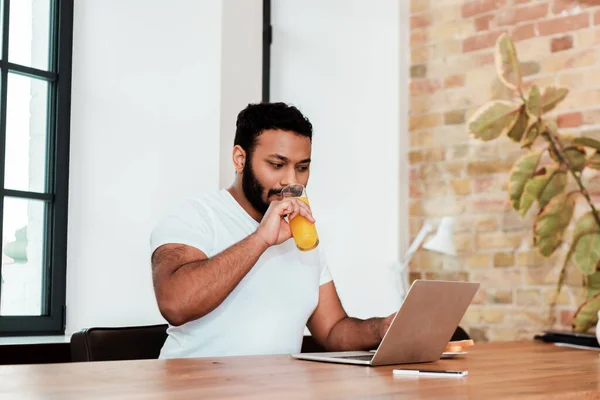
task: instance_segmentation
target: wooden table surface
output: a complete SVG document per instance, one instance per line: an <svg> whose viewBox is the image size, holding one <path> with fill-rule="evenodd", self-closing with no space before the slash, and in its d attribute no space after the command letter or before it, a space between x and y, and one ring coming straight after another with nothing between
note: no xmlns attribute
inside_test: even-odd
<svg viewBox="0 0 600 400"><path fill-rule="evenodd" d="M362 366L344 365L295 360L287 355L202 359L157 360L0 366L0 399L199 399L250 398L254 399L333 398L443 398L504 399L527 398L553 399L558 398L585 399L600 398L600 352L579 350L532 342L514 342L508 343L476 344L464 358L421 364L420 368L466 369L470 374L464 378L425 378L392 376L393 366L371 368Z"/></svg>

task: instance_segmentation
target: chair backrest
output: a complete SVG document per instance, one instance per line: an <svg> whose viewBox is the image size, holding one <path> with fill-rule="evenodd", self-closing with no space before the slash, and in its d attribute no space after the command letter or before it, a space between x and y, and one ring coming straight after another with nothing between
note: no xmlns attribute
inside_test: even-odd
<svg viewBox="0 0 600 400"><path fill-rule="evenodd" d="M97 327L85 329L73 334L71 338L71 358L73 362L153 359L158 358L162 347L167 337L167 324L156 325L127 327Z"/></svg>
<svg viewBox="0 0 600 400"><path fill-rule="evenodd" d="M458 326L453 335L451 339L451 341L455 341L468 340L470 339L470 337L466 331L462 328L459 326Z"/></svg>
<svg viewBox="0 0 600 400"><path fill-rule="evenodd" d="M142 359L155 359L159 357L160 351L167 337L167 324L158 325L127 327L117 327L103 328L99 327L84 329L73 334L71 338L71 358L72 362L96 361L131 360ZM310 336L304 336L301 352L322 352L327 351ZM458 327L451 340L462 340L469 339L469 336L462 328Z"/></svg>

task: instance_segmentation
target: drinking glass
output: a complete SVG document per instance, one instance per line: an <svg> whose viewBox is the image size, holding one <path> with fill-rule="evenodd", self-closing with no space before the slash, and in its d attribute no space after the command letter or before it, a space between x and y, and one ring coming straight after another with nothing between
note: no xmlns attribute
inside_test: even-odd
<svg viewBox="0 0 600 400"><path fill-rule="evenodd" d="M289 221L290 228L297 248L302 251L309 251L314 249L319 245L319 240L315 225L302 216L298 215ZM283 188L281 193L284 198L289 197L298 199L306 203L310 208L310 204L306 192L306 188L301 184L292 184Z"/></svg>

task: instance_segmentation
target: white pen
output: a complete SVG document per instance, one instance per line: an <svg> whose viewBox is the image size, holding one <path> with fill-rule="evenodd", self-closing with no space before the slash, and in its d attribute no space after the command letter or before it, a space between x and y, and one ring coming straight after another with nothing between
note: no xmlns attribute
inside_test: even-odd
<svg viewBox="0 0 600 400"><path fill-rule="evenodd" d="M468 371L439 370L417 370L409 369L405 370L399 369L394 369L393 372L394 375L403 375L420 376L443 377L463 377L468 375Z"/></svg>

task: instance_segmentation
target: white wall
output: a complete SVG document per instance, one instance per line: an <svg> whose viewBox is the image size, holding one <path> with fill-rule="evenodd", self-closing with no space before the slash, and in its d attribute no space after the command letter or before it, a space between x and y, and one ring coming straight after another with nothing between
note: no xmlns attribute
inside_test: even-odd
<svg viewBox="0 0 600 400"><path fill-rule="evenodd" d="M231 75L230 69L222 66L222 56L227 53L221 42L224 26L231 26L222 23L223 4L218 0L180 0L167 2L160 0L88 0L75 3L73 62L67 297L67 334L87 326L129 325L162 322L153 294L149 260L149 235L159 216L183 197L197 191L217 189L219 185L219 165L222 88L230 86L221 83L222 73ZM246 24L262 30L262 13L259 20L246 19L239 22L241 31L247 32ZM249 102L246 90L239 100L231 88L226 94L232 102Z"/></svg>
<svg viewBox="0 0 600 400"><path fill-rule="evenodd" d="M409 246L409 208L408 204L409 192L409 169L408 160L409 138L408 120L410 99L409 92L410 50L410 43L409 39L410 31L410 1L398 0L399 8L399 59L398 74L399 108L398 119L399 127L398 131L399 135L399 153L398 157L399 167L399 196L398 200L399 216L399 223L400 255L403 256Z"/></svg>
<svg viewBox="0 0 600 400"><path fill-rule="evenodd" d="M342 301L349 314L360 317L383 315L394 312L400 300L393 281L392 264L397 261L406 241L406 206L401 197L405 193L406 145L399 132L405 133L406 117L408 108L404 90L408 65L406 56L399 55L407 51L407 40L407 7L404 0L273 0L272 18L273 34L271 85L271 100L289 102L299 107L314 125L312 173L308 189L323 244L327 249L329 264Z"/></svg>
<svg viewBox="0 0 600 400"><path fill-rule="evenodd" d="M247 103L260 100L260 67L262 14L246 0L178 0L167 3L157 0L87 0L76 3L74 29L67 302L67 334L83 327L131 325L163 322L156 307L151 284L148 238L154 223L165 210L186 195L227 185L233 174L229 165L236 113ZM339 0L273 0L272 99L296 102L315 124L314 171L308 191L319 221L323 246L327 245L331 267L346 308L357 317L392 312L397 300L392 286L383 283L390 278L389 265L397 259L406 239L403 197L403 147L407 107L404 91L408 64L400 45L407 42L407 12L399 17L397 1ZM348 215L355 215L356 235L349 235Z"/></svg>

